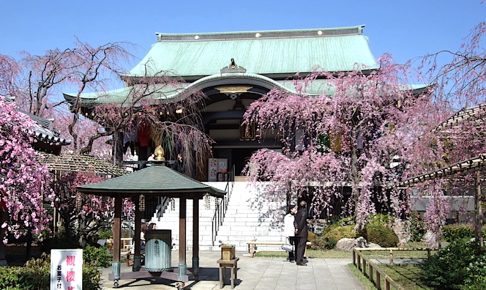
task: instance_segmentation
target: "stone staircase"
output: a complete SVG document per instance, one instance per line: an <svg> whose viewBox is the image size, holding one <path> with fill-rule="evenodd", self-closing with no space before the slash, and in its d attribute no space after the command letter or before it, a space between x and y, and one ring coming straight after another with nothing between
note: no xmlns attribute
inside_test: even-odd
<svg viewBox="0 0 486 290"><path fill-rule="evenodd" d="M247 251L247 242L251 240L255 240L263 242L276 242L285 241L281 227L271 226L272 222L271 218L263 218L263 214L267 212L268 207L276 208L284 205L285 201L268 203L264 206L258 206L261 208L257 209L251 204L256 202L257 189L248 182L234 182L233 190L223 224L219 229L216 239L218 243L226 243L235 245L238 251ZM258 246L262 250L280 250L280 246Z"/></svg>
<svg viewBox="0 0 486 290"><path fill-rule="evenodd" d="M212 221L215 210L216 198L212 197L205 197L199 201L199 242L201 250L211 250L213 246L212 239ZM174 249L177 249L179 242L179 199L173 199L169 204L163 216L159 219L154 215L150 221L150 222L156 223L156 229L168 229L172 231L172 238ZM192 245L193 211L193 200L186 200L186 242L188 250L191 250ZM205 182L209 185L222 190L224 190L228 182Z"/></svg>
<svg viewBox="0 0 486 290"><path fill-rule="evenodd" d="M223 223L219 228L214 245L212 241L212 221L215 210L216 199L212 197L207 197L199 201L199 211L200 215L199 220L199 226L200 236L199 241L201 250L219 250L220 243L226 243L235 245L237 251L247 251L247 241L254 240L265 242L275 242L286 241L283 236L281 227L272 227L270 218L262 218L263 213L269 207L278 207L283 206L284 202L274 202L267 204L259 209L252 207L257 195L256 188L252 187L249 182L242 181L242 182L237 181L230 185L232 191L227 210ZM156 223L158 229L170 229L172 232L172 237L174 248L177 248L179 235L178 236L179 228L178 224L179 218L179 200L175 199L168 206L163 216L159 220L154 216L150 222ZM187 246L190 250L192 246L192 200L187 200L187 214L186 218L187 222ZM227 185L227 182L206 182L205 184L224 190ZM258 249L263 250L280 250L280 246L266 246Z"/></svg>

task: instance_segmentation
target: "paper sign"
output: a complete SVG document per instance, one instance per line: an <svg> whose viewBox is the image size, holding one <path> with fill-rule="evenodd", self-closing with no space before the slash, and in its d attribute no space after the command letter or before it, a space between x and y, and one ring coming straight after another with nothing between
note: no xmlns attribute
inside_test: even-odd
<svg viewBox="0 0 486 290"><path fill-rule="evenodd" d="M83 255L83 249L52 249L51 252L50 285L50 290L82 290L82 277Z"/></svg>

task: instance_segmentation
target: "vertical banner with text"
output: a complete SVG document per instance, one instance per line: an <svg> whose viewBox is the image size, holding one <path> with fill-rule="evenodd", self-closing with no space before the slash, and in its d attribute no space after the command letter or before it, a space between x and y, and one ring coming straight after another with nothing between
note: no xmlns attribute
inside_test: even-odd
<svg viewBox="0 0 486 290"><path fill-rule="evenodd" d="M82 290L82 277L83 255L83 249L51 249L51 256L50 279L50 290Z"/></svg>

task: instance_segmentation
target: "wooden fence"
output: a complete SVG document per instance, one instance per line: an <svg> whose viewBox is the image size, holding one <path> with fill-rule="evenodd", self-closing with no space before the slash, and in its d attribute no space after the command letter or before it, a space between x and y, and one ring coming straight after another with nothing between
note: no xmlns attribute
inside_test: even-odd
<svg viewBox="0 0 486 290"><path fill-rule="evenodd" d="M388 258L391 265L395 264L394 263L394 256L393 252L408 251L427 251L427 257L430 257L431 249L427 248L354 248L353 251L353 263L374 285L377 289L382 290L380 289L390 290L392 287L398 290L406 290L401 285L396 282L381 269L379 269L378 265L374 262L372 262L370 257L364 257L363 252L377 251L378 252L388 252L389 254ZM383 278L384 285L382 285L382 280Z"/></svg>

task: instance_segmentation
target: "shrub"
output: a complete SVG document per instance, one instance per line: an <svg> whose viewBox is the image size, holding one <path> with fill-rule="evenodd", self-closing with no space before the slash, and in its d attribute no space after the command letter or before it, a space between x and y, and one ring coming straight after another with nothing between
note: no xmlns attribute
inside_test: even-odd
<svg viewBox="0 0 486 290"><path fill-rule="evenodd" d="M331 228L326 231L323 235L319 236L316 240L316 244L319 248L324 249L330 249L334 248L336 244L340 239L345 238L356 238L356 232L353 225L347 225L345 226L331 226Z"/></svg>
<svg viewBox="0 0 486 290"><path fill-rule="evenodd" d="M85 263L90 264L91 264L96 267L100 267L105 268L111 265L112 258L106 247L101 247L89 246L89 245L84 248L83 253L83 258Z"/></svg>
<svg viewBox="0 0 486 290"><path fill-rule="evenodd" d="M98 234L97 234L99 239L110 239L112 236L112 230L110 229L103 229L105 228L98 230Z"/></svg>
<svg viewBox="0 0 486 290"><path fill-rule="evenodd" d="M374 214L369 217L367 225L368 224L377 225L390 226L393 222L393 217L389 216L391 215L383 214Z"/></svg>
<svg viewBox="0 0 486 290"><path fill-rule="evenodd" d="M50 281L50 261L49 256L44 256L43 258L31 260L26 263L24 267L0 267L0 289L19 290L30 290L49 289ZM97 290L102 289L100 284L101 282L101 274L97 267L90 264L83 264L83 289Z"/></svg>
<svg viewBox="0 0 486 290"><path fill-rule="evenodd" d="M441 249L422 264L423 274L422 278L424 283L437 289L460 289L469 275L477 270L468 270L468 265L473 265L478 257L473 243L463 240L455 240L445 248Z"/></svg>
<svg viewBox="0 0 486 290"><path fill-rule="evenodd" d="M466 239L470 239L475 236L474 235L473 227L471 225L467 224L448 224L450 225L445 225L442 230L442 234L444 238L447 242L452 242L457 240Z"/></svg>
<svg viewBox="0 0 486 290"><path fill-rule="evenodd" d="M486 254L481 254L483 255L478 256L474 261L470 263L466 269L465 286L461 289L475 290L479 290L486 289Z"/></svg>
<svg viewBox="0 0 486 290"><path fill-rule="evenodd" d="M379 245L383 247L395 247L399 241L397 236L391 228L391 226L393 219L391 216L382 214L371 215L362 233L368 242L371 242Z"/></svg>
<svg viewBox="0 0 486 290"><path fill-rule="evenodd" d="M413 242L417 242L422 241L424 235L425 235L426 231L426 227L424 222L420 217L418 213L414 212L412 212L409 219L410 223L410 241Z"/></svg>
<svg viewBox="0 0 486 290"><path fill-rule="evenodd" d="M470 224L452 224L448 225L445 225L442 230L444 239L449 242L462 239L470 239L474 238L475 235L474 230L474 226ZM486 226L483 226L482 230L482 234L486 239Z"/></svg>
<svg viewBox="0 0 486 290"><path fill-rule="evenodd" d="M383 247L394 247L398 244L399 240L397 236L392 229L384 225L377 223L371 223L366 225L365 229L367 241L373 243L377 244Z"/></svg>

